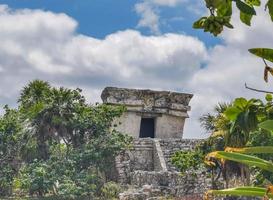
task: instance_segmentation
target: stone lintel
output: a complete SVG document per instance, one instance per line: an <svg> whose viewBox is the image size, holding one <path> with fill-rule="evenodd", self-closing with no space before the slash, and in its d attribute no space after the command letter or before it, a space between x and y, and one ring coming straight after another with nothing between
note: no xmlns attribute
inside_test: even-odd
<svg viewBox="0 0 273 200"><path fill-rule="evenodd" d="M106 87L103 91L101 97L103 102L112 105L124 105L127 107L127 111L146 113L152 113L172 115L185 118L189 117L186 112L190 110L189 102L193 95L191 94L182 93L166 91L157 91L149 90L131 89L111 87Z"/></svg>

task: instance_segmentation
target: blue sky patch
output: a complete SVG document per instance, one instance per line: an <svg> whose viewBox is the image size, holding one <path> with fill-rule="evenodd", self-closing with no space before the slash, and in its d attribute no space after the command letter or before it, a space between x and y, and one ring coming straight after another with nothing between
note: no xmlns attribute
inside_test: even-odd
<svg viewBox="0 0 273 200"><path fill-rule="evenodd" d="M144 35L150 35L154 34L147 28L143 27L136 27L140 18L135 10L135 5L142 1L130 0L121 0L117 1L109 0L87 0L83 1L73 0L22 0L2 0L0 4L5 4L14 9L28 8L31 9L39 9L47 11L52 11L56 13L64 13L73 18L78 22L78 32L82 34L102 39L109 34L122 30L133 29L140 31ZM174 7L162 6L157 7L156 11L159 16L159 26L161 34L168 33L184 33L198 38L203 41L206 45L208 47L221 43L221 40L201 31L203 30L196 30L192 29L192 23L201 15L190 9L192 5L179 5Z"/></svg>

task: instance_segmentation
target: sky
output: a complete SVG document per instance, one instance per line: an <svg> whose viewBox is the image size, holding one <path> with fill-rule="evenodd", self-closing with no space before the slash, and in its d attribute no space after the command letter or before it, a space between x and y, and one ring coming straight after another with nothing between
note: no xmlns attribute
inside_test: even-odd
<svg viewBox="0 0 273 200"><path fill-rule="evenodd" d="M251 28L240 23L238 14L235 10L232 20L235 30L225 29L220 37L216 37L198 30L192 29L192 22L207 13L203 1L195 0L81 0L0 0L0 106L7 104L14 106L22 88L31 80L38 79L49 81L52 85L73 88L80 87L90 103L100 102L100 93L104 87L109 86L163 90L192 93L194 96L190 104L192 108L186 123L184 133L184 138L203 138L208 135L200 126L198 119L201 115L212 111L214 106L219 102L229 102L236 97L257 98L263 98L263 94L256 93L245 89L244 84L260 89L273 90L272 85L273 77L269 77L269 83L265 84L263 80L263 64L261 60L248 53L247 49L254 47L272 47L273 41L273 25L268 15L262 8L258 10L258 15L254 17Z"/></svg>

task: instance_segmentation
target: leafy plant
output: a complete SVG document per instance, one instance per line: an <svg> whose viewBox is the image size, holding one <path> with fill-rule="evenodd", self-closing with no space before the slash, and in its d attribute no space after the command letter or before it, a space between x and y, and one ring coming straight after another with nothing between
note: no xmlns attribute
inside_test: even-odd
<svg viewBox="0 0 273 200"><path fill-rule="evenodd" d="M101 194L101 190L105 182L109 182L110 176L109 166L113 166L115 156L121 151L129 147L132 140L132 138L116 131L113 126L113 120L121 115L125 109L124 107L112 106L102 104L88 105L79 88L74 90L61 87L60 88L52 87L49 83L39 80L35 80L23 88L18 103L18 109L13 109L5 108L5 113L0 119L0 196L9 196L17 194L21 196L31 196L40 198L50 196L74 199L81 197L93 198Z"/></svg>
<svg viewBox="0 0 273 200"><path fill-rule="evenodd" d="M171 161L173 165L174 165L179 169L182 174L186 173L197 174L195 173L199 170L200 171L203 167L204 169L204 165L202 165L204 156L203 155L200 151L177 151L179 152L175 152L175 154L171 157Z"/></svg>
<svg viewBox="0 0 273 200"><path fill-rule="evenodd" d="M193 23L193 28L198 29L202 29L206 32L209 32L215 36L219 35L223 31L224 27L231 28L232 30L233 26L230 22L233 11L233 9L237 7L240 12L240 18L241 22L249 26L251 25L251 21L253 17L256 13L255 7L261 6L261 0L205 0L205 4L209 11L210 15L208 16L204 16L199 19ZM265 6L273 22L273 0L268 0ZM234 7L233 8L232 3L235 3Z"/></svg>
<svg viewBox="0 0 273 200"><path fill-rule="evenodd" d="M258 167L268 171L272 173L273 171L273 166L272 162L267 161L256 157L254 156L247 155L242 153L250 153L248 152L255 153L273 153L273 146L271 147L256 147L244 149L234 149L230 148L226 150L229 151L236 151L243 152L241 153L230 152L222 151L209 153L206 157L206 163L210 165L214 165L214 163L211 159L211 158L225 160L230 160L241 163L251 166ZM222 195L245 196L251 196L271 198L273 197L273 186L271 185L270 185L266 187L268 188L254 187L242 187L232 188L221 190L209 190L206 194L206 198L208 199L210 195Z"/></svg>
<svg viewBox="0 0 273 200"><path fill-rule="evenodd" d="M21 144L22 135L20 133L22 129L22 126L19 121L19 116L17 110L11 109L7 106L5 106L5 111L4 115L0 119L0 194L4 195L8 195L12 193L12 184L20 166L20 162L19 151Z"/></svg>
<svg viewBox="0 0 273 200"><path fill-rule="evenodd" d="M204 158L210 152L221 152L225 149L230 149L239 153L250 153L257 156L261 159L273 160L272 154L265 154L264 150L271 151L273 140L272 134L267 128L273 125L270 123L273 118L272 113L272 96L267 94L264 102L258 99L252 99L248 100L244 98L236 98L231 104L220 104L215 107L215 114L211 114L209 113L201 117L201 124L211 133L210 137L199 144L194 151L189 153L183 152L177 152L173 157L173 164L179 168L182 174L188 171L194 171L196 168L204 166L200 160L200 163L193 161L195 158L197 161ZM249 169L248 165L244 165L234 162L237 160L222 162L214 159L214 165L207 166L207 171L211 173L213 187L217 188L219 184L217 180L222 176L225 181L225 186L228 187L232 180L241 178L243 184L250 183L250 172L255 178L253 184L258 185L264 184L264 182L273 181L272 173L258 168L253 168ZM256 149L258 145L263 145L265 147ZM200 156L198 158L194 157L196 154ZM224 154L229 154L229 152L224 152ZM260 127L264 127L266 129L261 129ZM250 147L254 147L254 149L248 148ZM262 150L263 154L260 153ZM256 152L251 152L253 150Z"/></svg>
<svg viewBox="0 0 273 200"><path fill-rule="evenodd" d="M118 195L122 190L121 188L117 183L113 182L108 182L104 184L101 190L101 195L103 199L114 200L118 199Z"/></svg>
<svg viewBox="0 0 273 200"><path fill-rule="evenodd" d="M260 168L270 172L272 175L273 171L273 163L254 156L246 155L250 153L261 154L273 154L273 146L261 146L259 147L237 148L228 148L224 151L213 152L208 154L206 157L206 163L210 165L214 165L213 159L212 161L211 158L215 159L221 159L223 163L225 160L230 160L241 163L251 166ZM233 188L221 190L211 190L206 193L206 197L209 198L210 195L222 195L245 196L252 196L269 198L273 198L273 185L268 185L267 188L255 187L243 187ZM265 128L270 131L273 131L273 129L270 123L266 123Z"/></svg>

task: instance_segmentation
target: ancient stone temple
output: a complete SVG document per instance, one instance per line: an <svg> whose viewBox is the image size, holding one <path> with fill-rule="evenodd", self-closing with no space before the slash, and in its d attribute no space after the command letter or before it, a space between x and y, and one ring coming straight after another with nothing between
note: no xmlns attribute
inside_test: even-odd
<svg viewBox="0 0 273 200"><path fill-rule="evenodd" d="M106 87L103 91L101 97L104 103L115 105L126 105L127 110L120 119L117 119L117 122L121 122L116 129L121 132L126 133L136 138L144 138L148 137L153 138L182 138L185 120L188 116L187 111L190 110L189 102L193 95L191 94L163 91L144 90L130 89L110 87Z"/></svg>
<svg viewBox="0 0 273 200"><path fill-rule="evenodd" d="M179 172L171 162L171 158L174 153L181 150L190 151L201 141L194 139L182 139L185 120L188 116L188 111L190 110L189 103L193 95L189 94L164 91L143 90L106 87L103 91L101 97L104 103L112 105L122 105L126 106L127 110L120 118L116 119L115 124L120 124L115 129L133 136L134 140L131 148L119 154L115 160L115 176L118 183L129 189L119 195L119 200L162 200L162 197L173 197L173 199L194 200L201 200L204 192L209 188L208 179L205 174L201 171L194 176L185 173L182 177Z"/></svg>

